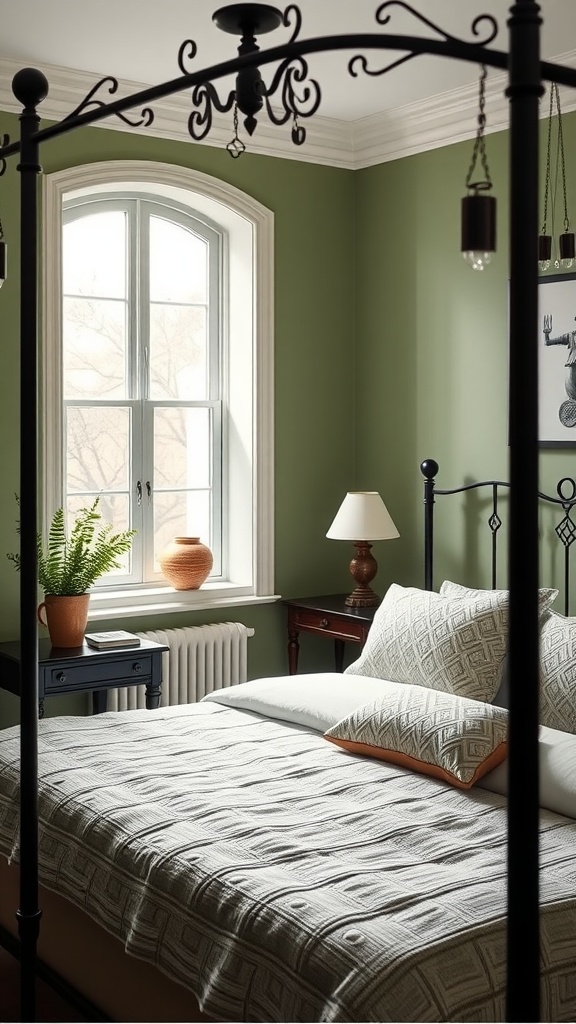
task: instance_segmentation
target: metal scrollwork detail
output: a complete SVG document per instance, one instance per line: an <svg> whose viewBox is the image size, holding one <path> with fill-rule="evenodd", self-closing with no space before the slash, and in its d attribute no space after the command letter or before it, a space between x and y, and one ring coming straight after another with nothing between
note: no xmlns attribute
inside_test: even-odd
<svg viewBox="0 0 576 1024"><path fill-rule="evenodd" d="M0 136L0 149L7 147L10 143L10 138L9 134L4 134ZM6 159L0 157L0 177L4 175L7 165Z"/></svg>
<svg viewBox="0 0 576 1024"><path fill-rule="evenodd" d="M191 61L197 56L197 44L192 40L188 39L183 41L178 52L178 66L183 75L190 73L186 65L186 62Z"/></svg>
<svg viewBox="0 0 576 1024"><path fill-rule="evenodd" d="M321 91L318 82L313 79L308 79L308 64L302 57L283 61L277 69L269 88L264 87L262 91L269 119L276 125L284 125L290 118L311 117L318 109L321 102ZM298 146L305 141L306 133L304 128L297 123L292 133L293 140ZM275 110L270 101L278 91L281 96L282 111Z"/></svg>
<svg viewBox="0 0 576 1024"><path fill-rule="evenodd" d="M403 0L387 0L376 10L376 20L381 25L387 25L390 21L391 15L388 10L393 7L400 8L408 13L434 32L443 37L446 41L463 42L453 35L443 30ZM348 70L353 77L357 77L361 73L373 76L383 75L418 55L416 52L409 52L391 62L384 67L375 69L369 67L368 60L364 55L358 54L349 59ZM498 23L492 15L486 14L481 14L474 19L471 26L473 36L480 36L483 24L486 23L486 36L481 40L475 40L476 44L486 46L493 41L498 32Z"/></svg>
<svg viewBox="0 0 576 1024"><path fill-rule="evenodd" d="M111 76L106 76L93 86L85 98L72 112L62 119L64 121L69 120L87 111L92 108L101 108L106 106L105 101L95 98L98 91L106 85L108 85L108 92L111 96L116 93L118 89L118 81ZM131 127L148 127L154 122L154 112L149 108L142 108L140 120L133 120L120 112L116 112L116 116L120 118L124 123Z"/></svg>
<svg viewBox="0 0 576 1024"><path fill-rule="evenodd" d="M299 35L302 24L302 17L301 12L298 6L291 4L285 10L283 16L283 23L285 27L289 28L291 24L292 16L294 16L294 28L291 36L289 42L292 43L296 41Z"/></svg>
<svg viewBox="0 0 576 1024"><path fill-rule="evenodd" d="M195 141L201 141L211 130L213 117L212 108L216 108L221 113L225 113L232 109L236 93L232 90L225 101L221 101L213 84L208 82L194 87L192 94L192 103L195 108L190 115L188 121L188 132Z"/></svg>

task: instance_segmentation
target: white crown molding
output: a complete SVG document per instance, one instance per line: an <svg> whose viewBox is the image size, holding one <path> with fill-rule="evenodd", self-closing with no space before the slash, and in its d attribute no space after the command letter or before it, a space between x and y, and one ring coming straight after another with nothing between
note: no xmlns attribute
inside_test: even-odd
<svg viewBox="0 0 576 1024"><path fill-rule="evenodd" d="M292 145L289 126L278 127L263 118L253 138L245 140L251 153L351 169L367 167L469 139L474 136L477 124L478 87L474 86L445 92L411 104L401 106L352 122L317 115L306 123L307 139L302 147ZM200 143L194 142L188 134L187 125L191 107L187 91L154 103L155 122L149 127L128 128L119 118L98 122L97 126L106 129L135 132L145 135L222 148L231 138L231 121L221 115L215 116L209 138ZM80 104L99 80L96 74L43 64L42 69L50 84L49 95L40 108L42 118L59 122ZM506 75L490 73L486 88L486 133L504 130L508 125L508 101L505 95ZM16 113L20 111L11 89L12 78L23 64L12 59L0 58L0 109ZM105 101L140 92L146 85L121 80L115 95L100 90L99 97ZM560 89L563 113L576 109L576 97L573 90ZM576 49L553 59L557 63L576 68ZM548 106L542 103L542 116L547 116Z"/></svg>

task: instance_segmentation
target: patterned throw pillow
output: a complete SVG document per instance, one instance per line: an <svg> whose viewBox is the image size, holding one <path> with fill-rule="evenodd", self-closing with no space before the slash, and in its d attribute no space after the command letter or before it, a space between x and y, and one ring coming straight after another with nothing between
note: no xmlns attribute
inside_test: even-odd
<svg viewBox="0 0 576 1024"><path fill-rule="evenodd" d="M540 723L551 728L574 734L576 734L576 618L563 616L552 611L542 626L540 646Z"/></svg>
<svg viewBox="0 0 576 1024"><path fill-rule="evenodd" d="M508 591L502 590L471 589L459 584L447 580L442 583L439 593L443 596L466 596L472 599L482 599L488 595L493 595L497 594L508 595ZM549 610L552 604L558 595L558 590L551 588L540 588L538 592L538 600L539 612L541 621Z"/></svg>
<svg viewBox="0 0 576 1024"><path fill-rule="evenodd" d="M478 589L471 589L450 581L444 581L440 588L440 594L444 596L466 595L472 599L477 598L482 598L487 594L495 594L494 590L489 591ZM508 660L506 655L502 662L498 685L496 694L492 702L503 707L509 707L509 683ZM558 590L550 588L540 588L538 594L538 599L540 623L544 621L554 600L558 595ZM503 590L498 593L508 593Z"/></svg>
<svg viewBox="0 0 576 1024"><path fill-rule="evenodd" d="M375 615L366 643L358 660L346 669L346 673L371 676L397 682L413 684L463 696L489 703L494 698L499 682L501 663L505 653L508 621L508 593L500 591L489 592L481 599L456 596L444 597L435 592L402 587L394 583L387 592Z"/></svg>
<svg viewBox="0 0 576 1024"><path fill-rule="evenodd" d="M358 709L325 732L325 738L351 752L379 758L443 780L458 788L470 788L476 781L503 761L507 754L507 734L508 712L504 709L465 698L409 685L400 685L395 692L384 694L373 702Z"/></svg>

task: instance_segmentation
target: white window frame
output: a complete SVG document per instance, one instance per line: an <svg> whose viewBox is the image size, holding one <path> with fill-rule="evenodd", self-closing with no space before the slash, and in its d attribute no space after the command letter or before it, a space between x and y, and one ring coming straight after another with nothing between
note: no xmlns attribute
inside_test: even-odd
<svg viewBox="0 0 576 1024"><path fill-rule="evenodd" d="M107 161L74 167L43 176L43 288L42 385L43 418L42 449L42 519L45 524L62 501L62 275L62 211L64 198L120 189L161 195L194 208L222 226L228 234L228 288L226 318L231 333L225 348L224 367L231 427L225 440L227 455L224 480L229 514L224 523L229 554L227 579L205 583L199 591L176 591L165 585L148 584L122 589L91 592L89 620L169 613L275 601L274 586L274 412L273 342L274 338L273 213L250 196L223 181L197 171L175 165L146 161Z"/></svg>

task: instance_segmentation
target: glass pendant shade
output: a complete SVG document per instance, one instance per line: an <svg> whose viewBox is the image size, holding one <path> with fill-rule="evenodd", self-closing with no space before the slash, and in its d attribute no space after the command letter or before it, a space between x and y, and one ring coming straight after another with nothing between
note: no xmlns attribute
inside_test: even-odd
<svg viewBox="0 0 576 1024"><path fill-rule="evenodd" d="M7 274L7 245L5 241L0 241L0 288L5 281Z"/></svg>
<svg viewBox="0 0 576 1024"><path fill-rule="evenodd" d="M565 232L559 236L560 265L567 269L572 267L576 260L575 236L573 232Z"/></svg>
<svg viewBox="0 0 576 1024"><path fill-rule="evenodd" d="M462 198L461 210L461 250L464 260L475 270L482 270L490 263L492 256L496 250L496 197L475 192Z"/></svg>
<svg viewBox="0 0 576 1024"><path fill-rule="evenodd" d="M552 252L552 235L540 234L538 241L538 260L539 268L542 272L548 270L551 264Z"/></svg>

